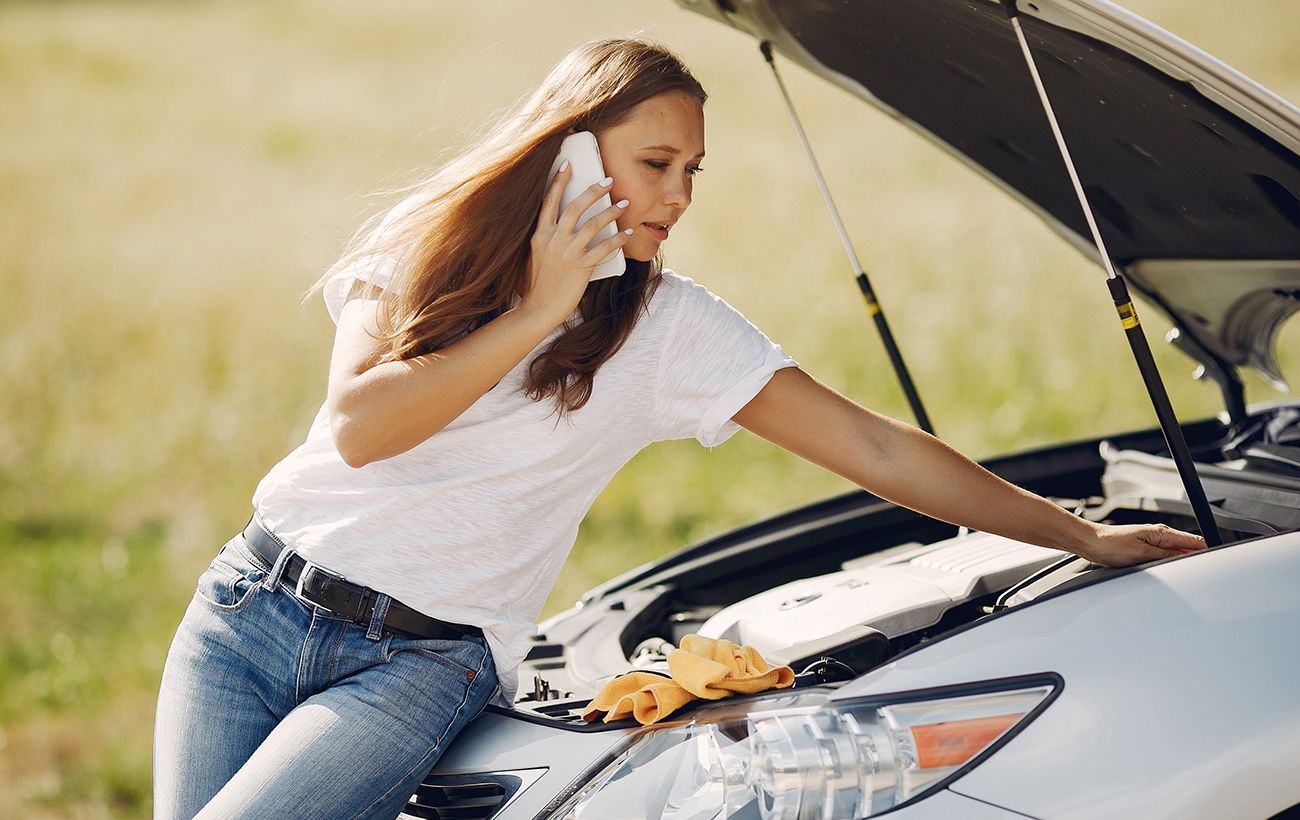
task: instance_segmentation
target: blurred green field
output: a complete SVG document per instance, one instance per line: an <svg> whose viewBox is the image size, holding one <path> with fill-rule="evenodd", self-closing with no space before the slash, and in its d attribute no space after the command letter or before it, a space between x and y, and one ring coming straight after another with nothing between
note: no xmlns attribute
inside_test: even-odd
<svg viewBox="0 0 1300 820"><path fill-rule="evenodd" d="M322 397L332 328L320 303L298 301L363 217L393 199L370 194L411 180L530 86L573 44L596 36L642 33L676 47L710 90L707 158L691 211L667 249L669 264L725 296L823 380L868 406L909 419L765 67L751 42L670 4L323 2L8 2L0 9L0 524L0 817L141 817L149 815L152 704L166 648L203 565L248 516L251 490L266 469L300 441ZM846 220L941 436L974 457L1153 424L1098 272L1003 194L896 123L788 65L784 71ZM546 612L554 612L609 575L733 525L851 487L744 433L714 451L683 441L640 454L596 502ZM1300 99L1300 9L1290 0L1233 5L1183 0L1132 0L1126 6L1206 49L1293 102ZM1167 328L1150 308L1143 314L1175 404L1184 419L1217 412L1217 391L1187 378L1193 364L1159 341ZM1300 380L1300 329L1293 322L1282 337L1283 364L1293 384ZM1277 395L1250 375L1252 401ZM1003 323L1007 305L1017 305L1013 333Z"/></svg>

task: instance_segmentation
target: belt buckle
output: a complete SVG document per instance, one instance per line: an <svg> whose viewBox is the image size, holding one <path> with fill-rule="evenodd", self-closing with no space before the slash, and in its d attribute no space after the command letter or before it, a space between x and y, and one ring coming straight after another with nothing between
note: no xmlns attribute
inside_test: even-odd
<svg viewBox="0 0 1300 820"><path fill-rule="evenodd" d="M346 582L347 578L340 574L332 572L309 560L304 559L303 567L296 582L295 591L296 596L311 603L329 609L323 603L314 598L308 596L305 587L310 573L317 573L337 582Z"/></svg>

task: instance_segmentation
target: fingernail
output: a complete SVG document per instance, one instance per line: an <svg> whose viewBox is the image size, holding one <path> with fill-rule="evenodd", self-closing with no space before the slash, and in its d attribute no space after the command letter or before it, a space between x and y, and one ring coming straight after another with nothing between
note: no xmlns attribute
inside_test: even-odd
<svg viewBox="0 0 1300 820"><path fill-rule="evenodd" d="M610 187L613 181L612 177L606 177L598 183L601 187Z"/></svg>
<svg viewBox="0 0 1300 820"><path fill-rule="evenodd" d="M557 171L561 172L567 170L569 166L569 160L564 160Z"/></svg>
<svg viewBox="0 0 1300 820"><path fill-rule="evenodd" d="M619 209L626 208L629 204L629 200L624 199L615 204Z"/></svg>
<svg viewBox="0 0 1300 820"><path fill-rule="evenodd" d="M633 232L635 228L628 228L623 231L623 233L630 236Z"/></svg>

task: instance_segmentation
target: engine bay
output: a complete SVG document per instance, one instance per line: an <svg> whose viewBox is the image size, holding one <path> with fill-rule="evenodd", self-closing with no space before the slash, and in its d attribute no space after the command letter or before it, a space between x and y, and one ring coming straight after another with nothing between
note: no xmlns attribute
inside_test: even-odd
<svg viewBox="0 0 1300 820"><path fill-rule="evenodd" d="M667 671L666 655L690 632L754 647L771 663L791 665L804 685L854 678L919 644L986 616L1125 571L1096 566L1071 554L991 534L959 529L861 493L851 493L736 530L634 571L590 592L577 606L542 623L532 651L520 669L521 690L514 708L524 714L572 725L585 702L611 678L632 670ZM1196 525L1172 461L1161 450L1157 431L1012 456L985 466L1090 520L1114 523L1161 522L1192 531ZM1218 421L1189 427L1189 438L1200 441L1198 471L1227 544L1300 527L1300 408L1283 406L1266 410L1241 433L1230 435Z"/></svg>

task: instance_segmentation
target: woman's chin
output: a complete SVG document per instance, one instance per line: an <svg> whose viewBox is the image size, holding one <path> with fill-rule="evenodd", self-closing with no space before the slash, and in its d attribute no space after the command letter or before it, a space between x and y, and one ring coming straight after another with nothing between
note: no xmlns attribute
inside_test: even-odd
<svg viewBox="0 0 1300 820"><path fill-rule="evenodd" d="M629 243L622 248L624 256L628 259L645 262L651 261L655 256L659 249L659 243L640 243L636 243L635 247L633 243Z"/></svg>

